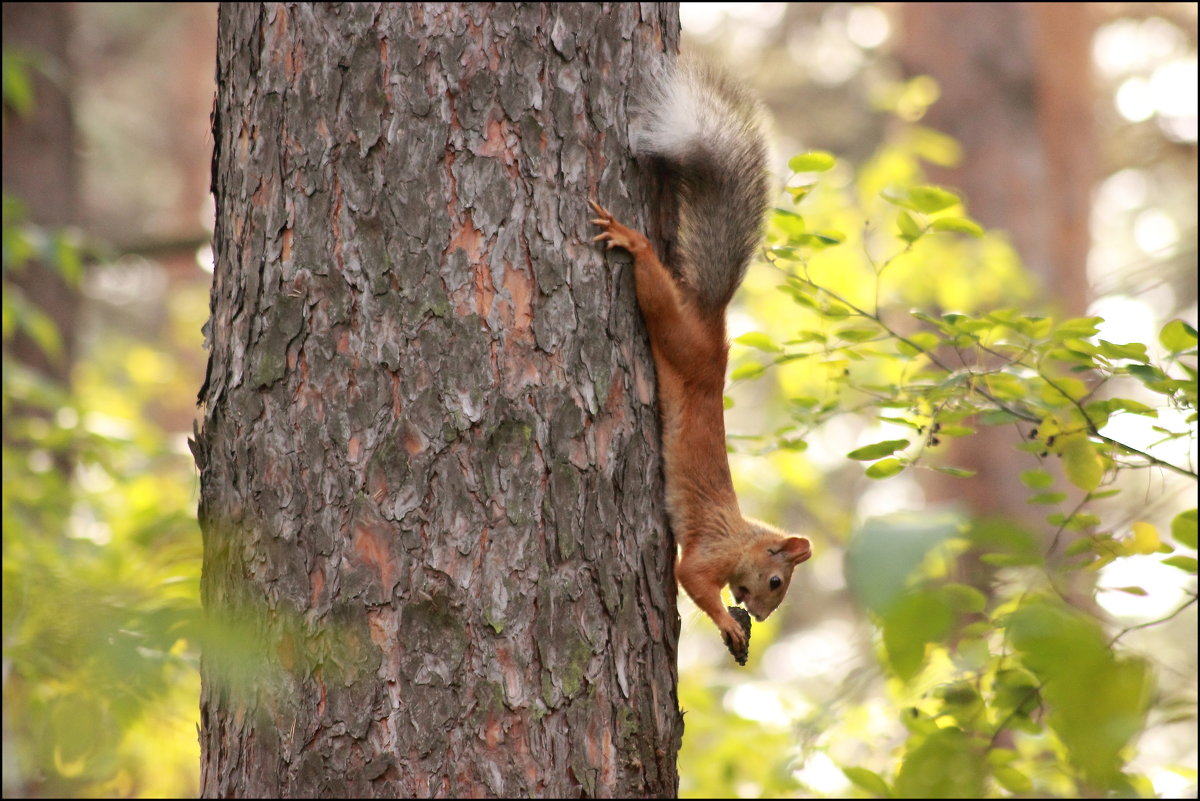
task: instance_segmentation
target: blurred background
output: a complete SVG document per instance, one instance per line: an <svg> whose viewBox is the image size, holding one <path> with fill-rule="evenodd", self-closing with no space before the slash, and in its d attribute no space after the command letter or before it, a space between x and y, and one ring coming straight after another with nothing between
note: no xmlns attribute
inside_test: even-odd
<svg viewBox="0 0 1200 801"><path fill-rule="evenodd" d="M4 375L3 790L5 796L184 796L198 793L198 583L201 555L195 470L187 444L206 361L201 330L208 317L212 199L208 192L216 31L216 4L4 4ZM1002 280L1008 300L1058 314L1103 316L1108 340L1150 342L1172 316L1196 323L1197 18L1191 3L1018 4L683 3L685 48L703 52L755 85L772 110L778 172L796 152L827 149L846 165L866 164L898 136L919 135L930 153L929 179L964 192L974 219L1001 232L1027 272ZM729 423L735 476L746 511L810 535L818 556L799 570L787 604L754 631L752 663L737 669L682 594L681 704L689 711L680 768L684 796L841 795L858 792L838 765L861 764L883 771L906 734L898 716L906 697L879 665L877 633L846 583L842 553L864 519L901 510L955 509L970 515L1028 515L1023 488L985 479L1019 472L981 435L958 447L954 460L982 473L972 482L936 474L871 482L845 453L880 436L872 420L847 413L808 433L806 450L768 448L766 439L810 376L780 371L768 380L732 383ZM1152 657L1165 696L1137 744L1133 765L1164 796L1196 794L1196 623L1194 606L1164 623L1130 632L1123 645ZM1098 575L1097 614L1118 629L1160 619L1196 593L1194 578L1156 562L1123 560ZM1138 514L1165 529L1176 512L1194 504L1195 484L1143 470L1109 514ZM774 272L753 268L731 314L731 334L787 329ZM1102 591L1131 584L1154 588L1145 595ZM1148 429L1121 432L1136 441L1156 436ZM748 350L734 346L734 370Z"/></svg>

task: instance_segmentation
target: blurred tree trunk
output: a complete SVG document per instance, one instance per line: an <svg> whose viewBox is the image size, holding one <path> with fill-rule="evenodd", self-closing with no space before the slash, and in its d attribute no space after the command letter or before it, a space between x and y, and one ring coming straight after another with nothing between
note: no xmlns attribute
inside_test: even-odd
<svg viewBox="0 0 1200 801"><path fill-rule="evenodd" d="M3 280L5 328L12 308L27 307L50 323L59 348L34 338L22 324L2 337L5 389L0 437L4 445L5 521L18 521L17 532L6 526L4 557L7 576L10 563L25 568L28 557L12 557L9 538L35 540L48 553L61 544L72 505L72 489L67 480L41 478L31 492L32 451L47 449L58 477L70 477L75 456L49 424L57 411L45 402L28 402L8 394L16 364L45 381L66 389L70 381L79 295L57 267L36 253L27 261L10 260L9 228L30 223L49 234L78 221L78 180L75 125L71 109L72 74L69 56L74 7L68 4L4 3L2 7L5 95L3 141L4 265ZM29 767L27 758L32 731L53 731L53 725L8 710L52 707L18 656L15 667L10 649L21 636L8 628L10 620L21 621L28 613L14 612L11 618L5 605L4 709L2 729L4 797L31 797L54 792L58 773L47 775ZM27 108L10 98L9 82L19 83L10 69L25 75L30 83ZM27 609L28 597L18 588L10 596ZM5 595L9 598L10 582L6 580Z"/></svg>
<svg viewBox="0 0 1200 801"><path fill-rule="evenodd" d="M70 4L34 3L3 3L3 38L5 57L21 57L32 84L31 105L27 112L5 108L3 143L3 191L6 199L14 198L23 206L24 219L46 229L56 229L78 223L78 167L75 126L71 108L72 74L69 50L74 7ZM20 292L25 300L51 320L63 344L61 354L47 353L40 344L19 329L11 340L5 340L5 355L61 385L68 385L80 295L54 266L36 260L23 269L5 274L6 288Z"/></svg>
<svg viewBox="0 0 1200 801"><path fill-rule="evenodd" d="M1048 3L906 3L902 6L902 34L898 53L909 75L926 74L937 79L943 94L924 119L927 124L956 138L964 148L963 162L953 169L929 169L933 180L964 191L971 215L987 226L1007 231L1017 252L1041 282L1050 307L1059 315L1083 315L1088 305L1087 263L1091 188L1094 179L1095 157L1090 53L1093 27L1088 4ZM977 513L1040 517L1044 511L1025 504L1026 490L1014 477L1029 466L1025 455L1014 450L1015 431L988 428L954 446L953 463L978 471L970 482L938 475L927 483L933 500L962 499Z"/></svg>
<svg viewBox="0 0 1200 801"><path fill-rule="evenodd" d="M677 11L666 5L224 5L220 8L213 178L217 209L209 366L195 451L201 474L200 518L206 542L202 595L214 627L202 661L202 793L206 796L669 796L678 791L675 758L682 726L675 693L678 622L672 573L674 550L664 518L650 361L627 271L612 271L590 239L585 200L593 192L631 214L630 193L644 201L625 141L628 92L677 42Z"/></svg>

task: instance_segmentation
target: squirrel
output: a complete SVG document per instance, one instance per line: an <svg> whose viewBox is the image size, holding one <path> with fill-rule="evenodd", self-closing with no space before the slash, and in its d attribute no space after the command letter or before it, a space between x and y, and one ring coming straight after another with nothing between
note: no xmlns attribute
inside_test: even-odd
<svg viewBox="0 0 1200 801"><path fill-rule="evenodd" d="M721 589L728 584L736 602L762 622L779 606L789 587L794 567L811 557L810 541L741 515L732 482L725 442L723 393L729 346L726 336L725 310L743 277L761 235L769 193L762 104L751 92L717 69L698 61L682 60L650 87L644 119L635 131L634 153L654 157L662 167L679 202L675 273L662 264L645 235L620 223L594 199L589 201L598 216L590 222L603 229L593 240L628 251L633 258L637 299L649 336L658 384L668 516L681 553L675 568L676 580L722 632L731 651L745 653L749 636L722 601Z"/></svg>

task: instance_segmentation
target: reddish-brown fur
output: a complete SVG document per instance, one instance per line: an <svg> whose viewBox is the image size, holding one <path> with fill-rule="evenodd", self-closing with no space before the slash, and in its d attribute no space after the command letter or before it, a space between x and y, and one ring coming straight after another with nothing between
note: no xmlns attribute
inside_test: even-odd
<svg viewBox="0 0 1200 801"><path fill-rule="evenodd" d="M789 536L765 524L742 517L733 488L725 444L723 394L728 348L723 307L705 313L694 290L677 280L658 259L646 237L614 220L612 215L593 201L598 218L591 221L603 229L595 239L626 250L633 256L637 297L648 332L656 369L663 430L664 470L672 529L683 552L676 567L676 579L735 647L743 647L747 636L728 611L721 597L721 588L728 583L734 595L759 620L765 619L781 602L789 586L793 568L812 554L808 538Z"/></svg>

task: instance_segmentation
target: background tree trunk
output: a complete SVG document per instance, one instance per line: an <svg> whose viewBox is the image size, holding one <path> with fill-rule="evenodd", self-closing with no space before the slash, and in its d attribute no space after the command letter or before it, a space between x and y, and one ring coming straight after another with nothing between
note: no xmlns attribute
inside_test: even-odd
<svg viewBox="0 0 1200 801"><path fill-rule="evenodd" d="M639 181L626 147L629 91L677 46L677 12L668 5L224 5L220 12L213 176L217 207L209 369L195 451L202 475L200 517L206 540L202 595L214 627L202 664L202 793L207 796L582 796L673 795L681 721L675 694L678 622L672 573L674 554L662 507L652 371L627 269L612 269L590 239L586 198L594 192L625 214Z"/></svg>
<svg viewBox="0 0 1200 801"><path fill-rule="evenodd" d="M1027 267L1039 277L1055 309L1069 315L1083 315L1088 301L1086 262L1089 245L1090 194L1096 167L1091 56L1092 18L1087 4L1051 3L903 3L903 30L898 54L910 75L927 74L938 80L943 96L928 112L925 123L958 139L965 151L961 164L951 169L929 166L932 179L958 187L966 193L969 212L986 226L1007 231Z"/></svg>
<svg viewBox="0 0 1200 801"><path fill-rule="evenodd" d="M52 230L79 223L77 137L72 111L73 79L70 44L74 10L70 4L34 3L3 3L3 39L5 54L24 55L31 59L25 68L32 85L32 104L25 115L6 108L3 139L3 195L19 200L27 221ZM56 356L48 353L24 331L18 330L6 345L4 354L65 388L69 384L79 305L78 291L53 266L34 260L22 270L14 270L4 277L31 305L49 318L61 339L62 352ZM45 413L22 405L17 407L18 416Z"/></svg>
<svg viewBox="0 0 1200 801"><path fill-rule="evenodd" d="M909 75L930 74L941 85L942 98L930 108L925 123L956 138L963 145L964 159L955 169L929 167L932 180L963 190L970 215L988 227L1006 231L1025 264L1041 280L1048 306L1059 316L1082 316L1088 305L1087 263L1091 190L1096 168L1091 73L1091 11L1087 4L1051 3L906 3L901 5L903 29L898 54ZM1045 510L1025 504L1026 488L1011 478L1027 467L1028 457L1013 448L1018 439L1012 430L990 429L955 443L951 463L977 471L972 481L934 475L926 483L932 500L964 500L976 514L1000 514L1040 521Z"/></svg>

